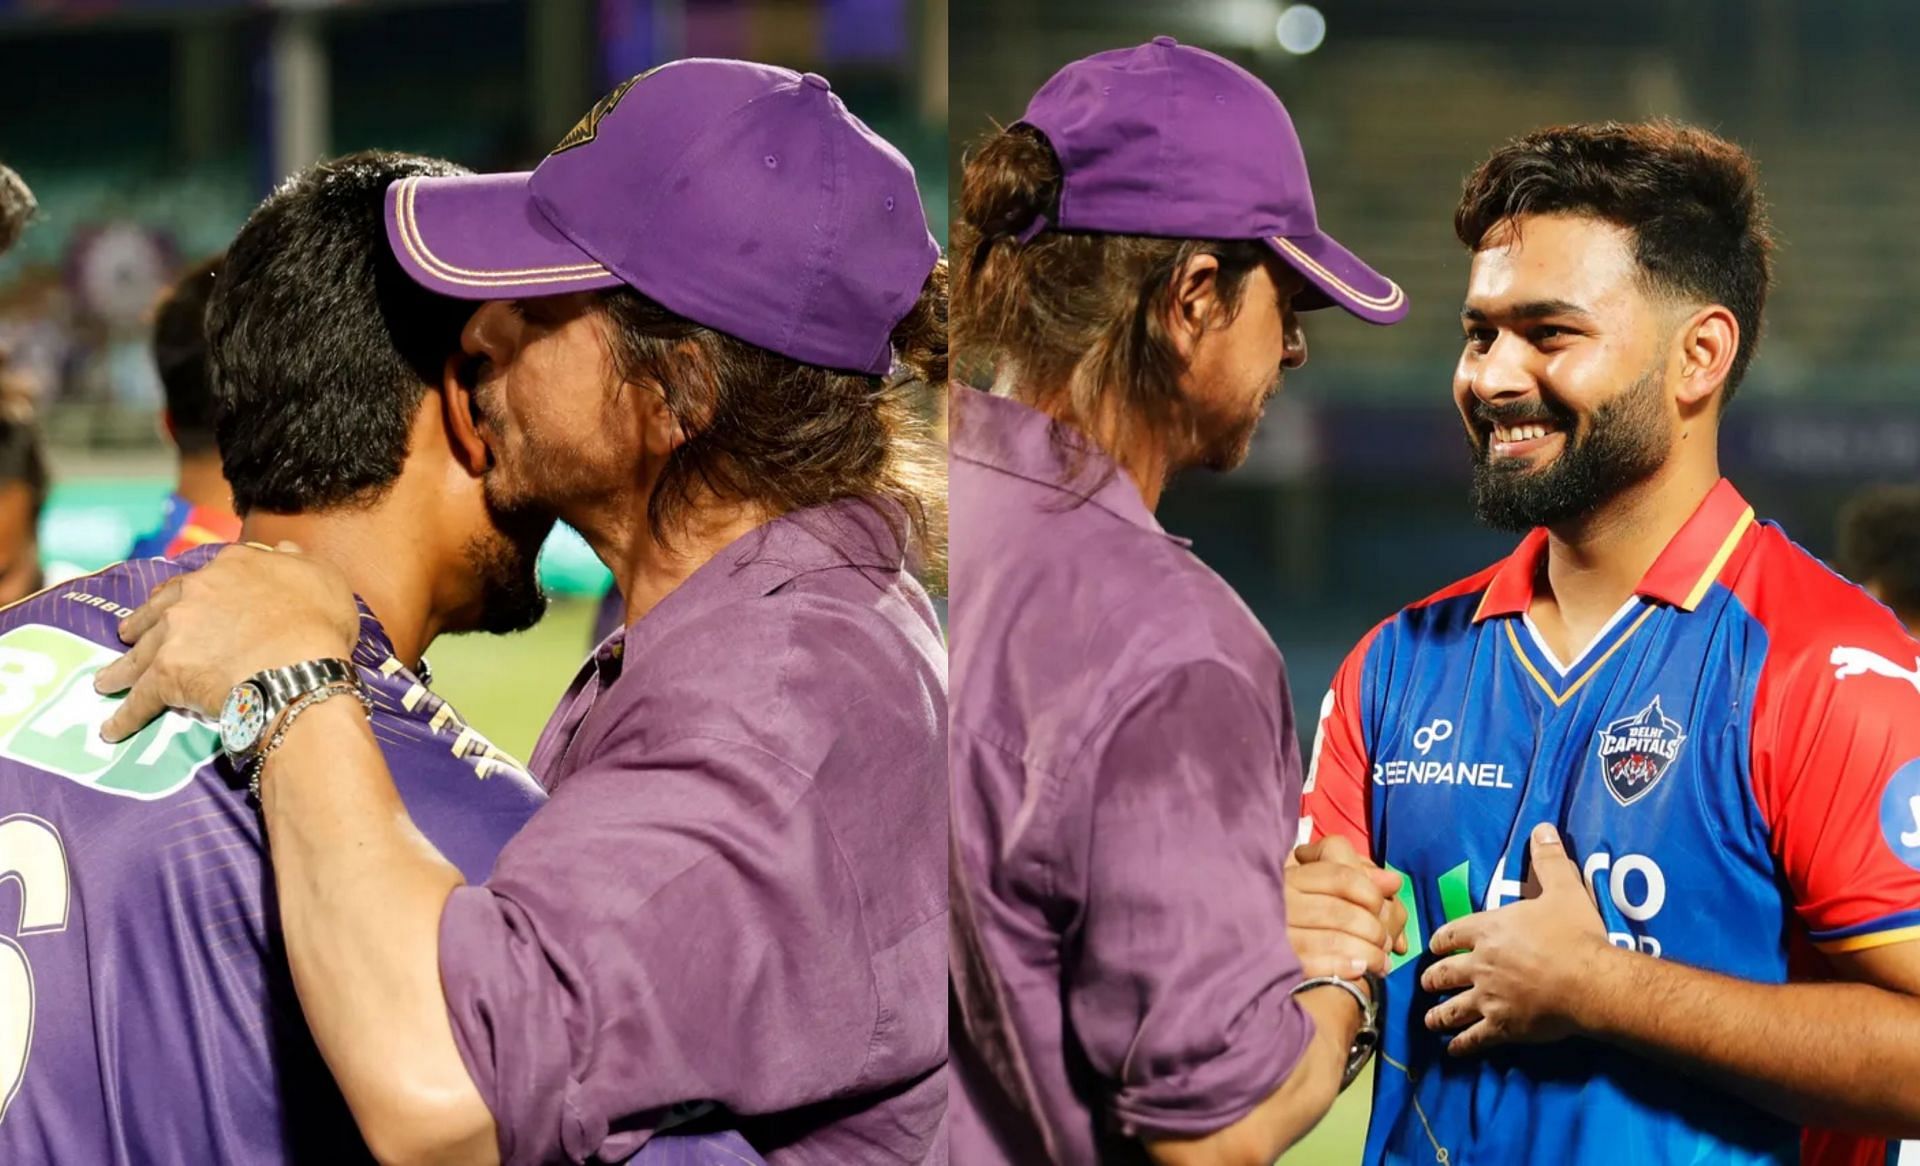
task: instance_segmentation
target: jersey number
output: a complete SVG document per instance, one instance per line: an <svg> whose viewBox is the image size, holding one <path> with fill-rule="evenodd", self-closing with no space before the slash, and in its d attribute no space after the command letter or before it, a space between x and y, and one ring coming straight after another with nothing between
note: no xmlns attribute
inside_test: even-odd
<svg viewBox="0 0 1920 1166"><path fill-rule="evenodd" d="M16 937L65 930L70 898L69 869L62 841L52 824L32 815L18 814L0 818L0 882L12 881L18 884L20 910L14 937L0 935L0 1122L21 1086L31 1046L35 1006L33 974L27 956Z"/></svg>

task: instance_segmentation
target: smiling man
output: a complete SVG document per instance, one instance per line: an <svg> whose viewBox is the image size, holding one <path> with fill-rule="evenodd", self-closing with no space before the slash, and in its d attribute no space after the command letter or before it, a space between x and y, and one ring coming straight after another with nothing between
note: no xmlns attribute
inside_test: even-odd
<svg viewBox="0 0 1920 1166"><path fill-rule="evenodd" d="M1483 522L1527 534L1511 557L1387 619L1352 651L1325 702L1306 805L1315 837L1342 836L1407 878L1418 944L1392 970L1366 1162L1781 1163L1801 1161L1803 1126L1841 1126L1872 1137L1807 1133L1806 1162L1885 1162L1888 1136L1920 1130L1920 823L1920 699L1913 644L1886 610L1761 522L1717 468L1718 421L1752 358L1770 279L1770 237L1750 160L1734 145L1685 126L1608 124L1547 129L1501 148L1468 179L1455 229L1472 256L1454 395L1474 454L1473 504Z"/></svg>

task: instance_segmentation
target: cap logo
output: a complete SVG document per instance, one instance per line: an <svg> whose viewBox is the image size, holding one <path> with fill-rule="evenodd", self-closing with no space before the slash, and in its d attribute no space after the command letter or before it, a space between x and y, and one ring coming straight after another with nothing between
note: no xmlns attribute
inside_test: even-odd
<svg viewBox="0 0 1920 1166"><path fill-rule="evenodd" d="M636 83L657 70L657 66L627 80L600 99L575 125L550 152L550 156L584 145L596 139L599 122L614 110L627 93Z"/></svg>

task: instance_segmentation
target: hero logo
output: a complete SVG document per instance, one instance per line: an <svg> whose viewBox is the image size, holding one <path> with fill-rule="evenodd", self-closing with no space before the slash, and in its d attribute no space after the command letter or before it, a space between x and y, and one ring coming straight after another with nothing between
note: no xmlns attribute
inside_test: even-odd
<svg viewBox="0 0 1920 1166"><path fill-rule="evenodd" d="M1583 877L1597 901L1601 898L1601 878L1606 878L1606 893L1617 910L1628 920L1637 924L1649 923L1664 906L1667 893L1666 880L1660 867L1648 856L1637 854L1622 855L1617 861L1604 851L1588 855L1582 866ZM1662 955L1661 943L1655 937L1627 932L1609 932L1608 939L1614 945L1658 957Z"/></svg>
<svg viewBox="0 0 1920 1166"><path fill-rule="evenodd" d="M1626 854L1617 858L1604 851L1589 854L1581 865L1583 878L1596 902L1610 901L1622 917L1634 924L1649 924L1663 908L1667 897L1667 882L1660 866L1648 855ZM1494 909L1524 897L1523 883L1504 877L1509 863L1504 856L1496 869L1486 897L1486 909ZM1610 931L1607 938L1612 945L1658 957L1664 953L1658 938L1629 931Z"/></svg>
<svg viewBox="0 0 1920 1166"><path fill-rule="evenodd" d="M1390 760L1375 764L1372 778L1376 785L1469 785L1483 788L1514 789L1513 784L1506 778L1503 764L1460 762L1452 760ZM1412 735L1413 747L1424 758L1438 744L1454 738L1455 723L1440 717L1416 729Z"/></svg>
<svg viewBox="0 0 1920 1166"><path fill-rule="evenodd" d="M1616 859L1608 852L1590 853L1581 866L1583 879L1596 902L1611 902L1618 914L1634 925L1649 924L1663 908L1667 897L1667 881L1659 865L1647 855L1627 854ZM1388 863L1386 868L1403 879L1398 898L1408 912L1407 935L1410 950L1389 960L1390 973L1420 958L1426 947L1421 921L1429 917L1420 909L1426 893L1415 886L1417 881ZM1450 922L1474 913L1471 899L1472 867L1465 861L1439 875L1432 885L1438 893L1441 919ZM1507 855L1496 864L1480 909L1494 910L1527 897L1526 885L1506 873L1512 865ZM1607 932L1611 945L1657 957L1663 956L1663 946L1657 938L1627 930Z"/></svg>

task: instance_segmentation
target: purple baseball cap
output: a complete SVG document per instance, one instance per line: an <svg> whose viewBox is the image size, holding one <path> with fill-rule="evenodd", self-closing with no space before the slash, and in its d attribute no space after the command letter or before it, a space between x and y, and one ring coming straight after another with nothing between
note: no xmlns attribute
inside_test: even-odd
<svg viewBox="0 0 1920 1166"><path fill-rule="evenodd" d="M1035 94L1020 122L1043 132L1060 160L1064 180L1056 218L1034 224L1024 237L1050 226L1065 230L1202 239L1262 239L1311 285L1294 303L1302 311L1336 305L1372 324L1390 324L1404 317L1410 304L1401 288L1369 267L1318 226L1304 154L1288 113L1271 89L1248 71L1216 55L1162 36L1138 47L1099 53L1064 66Z"/></svg>
<svg viewBox="0 0 1920 1166"><path fill-rule="evenodd" d="M391 249L413 280L438 293L468 300L519 299L628 285L684 317L805 363L878 375L891 368L890 332L915 304L940 251L929 231L910 163L849 111L821 76L728 59L687 59L660 66L624 83L601 100L532 172L400 180L387 191L386 222Z"/></svg>

